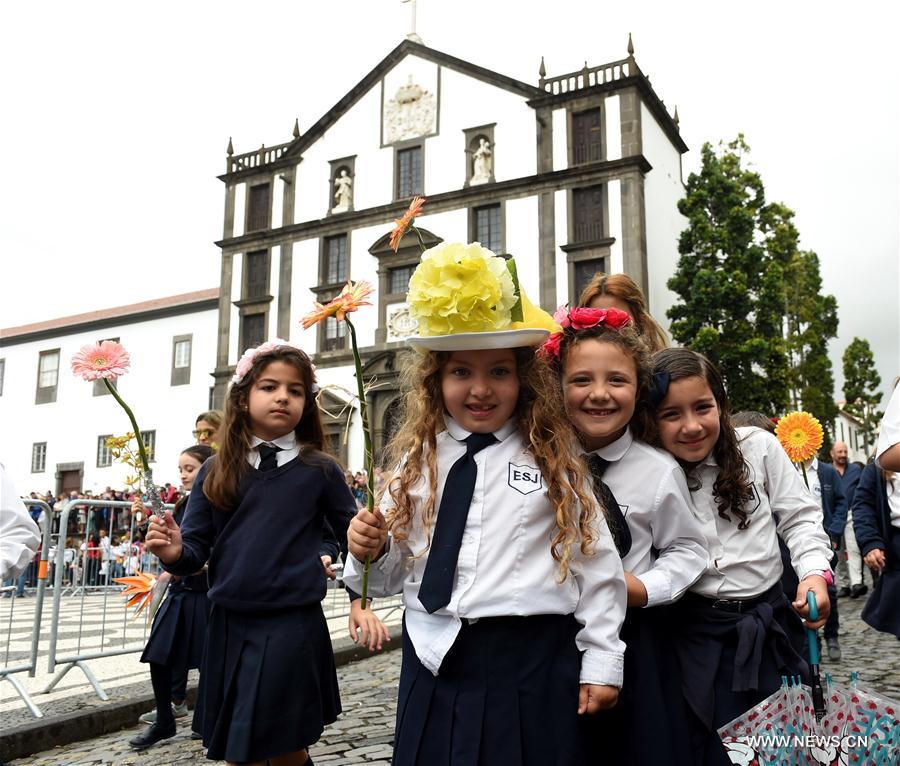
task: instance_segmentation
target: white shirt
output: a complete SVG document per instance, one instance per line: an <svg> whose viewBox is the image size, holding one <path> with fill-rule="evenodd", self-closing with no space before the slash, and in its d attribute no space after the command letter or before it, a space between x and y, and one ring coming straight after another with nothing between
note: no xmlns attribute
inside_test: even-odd
<svg viewBox="0 0 900 766"><path fill-rule="evenodd" d="M251 436L251 448L247 454L248 463L255 468L258 468L261 461L259 450L259 445L263 444L267 444L278 447L282 450L275 454L277 466L281 466L299 455L299 446L297 443L295 433L292 431L287 434L272 441L266 441L259 438L255 435Z"/></svg>
<svg viewBox="0 0 900 766"><path fill-rule="evenodd" d="M681 597L706 569L709 560L702 528L694 515L690 494L682 469L670 454L635 439L627 428L625 434L613 443L594 452L609 462L602 480L609 486L625 517L632 539L631 548L623 560L624 569L640 579L647 592L647 606L670 603Z"/></svg>
<svg viewBox="0 0 900 766"><path fill-rule="evenodd" d="M691 587L691 591L710 598L733 599L748 599L762 594L779 580L783 569L776 534L780 534L790 551L792 564L799 578L830 569L831 547L824 529L821 508L806 488L801 477L775 437L759 428L737 428L740 449L749 469L754 498L745 505L749 527L739 531L737 519L725 520L719 516L712 488L720 470L711 454L691 474L703 485L692 492L694 509L701 521L710 556L710 564L705 574Z"/></svg>
<svg viewBox="0 0 900 766"><path fill-rule="evenodd" d="M584 626L575 637L579 649L583 651L580 683L622 686L624 644L618 638L626 610L626 592L622 565L607 525L598 510L594 555L582 555L577 541L573 543L570 574L563 583L558 583L559 567L551 556L550 543L556 531L555 516L547 497L547 486L512 420L494 434L499 441L474 455L477 468L476 483L458 558L455 582L448 605L429 615L419 601L418 593L427 560L428 537L418 516L413 517L407 540L397 541L389 537L386 555L370 566L369 593L381 597L403 592L406 609L406 627L420 662L435 675L459 633L462 619L474 620L482 617L572 614ZM437 509L450 467L467 452L463 440L470 434L447 416L447 430L437 435ZM352 590L360 591L363 564L350 555L343 579ZM429 490L425 476L410 490L416 507L421 508ZM386 512L394 504L386 493L379 507ZM592 495L585 479L586 494Z"/></svg>
<svg viewBox="0 0 900 766"><path fill-rule="evenodd" d="M897 474L893 474L890 479L885 481L891 527L900 528L900 479Z"/></svg>
<svg viewBox="0 0 900 766"><path fill-rule="evenodd" d="M800 468L804 471L807 478L809 491L821 509L822 505L822 492L818 472L818 460L815 456L808 466ZM805 482L803 487L806 488Z"/></svg>
<svg viewBox="0 0 900 766"><path fill-rule="evenodd" d="M894 444L900 443L900 384L893 391L881 422L879 434L876 446L876 460Z"/></svg>
<svg viewBox="0 0 900 766"><path fill-rule="evenodd" d="M0 579L14 578L30 563L40 543L40 532L37 524L33 521L7 473L4 466L0 463Z"/></svg>

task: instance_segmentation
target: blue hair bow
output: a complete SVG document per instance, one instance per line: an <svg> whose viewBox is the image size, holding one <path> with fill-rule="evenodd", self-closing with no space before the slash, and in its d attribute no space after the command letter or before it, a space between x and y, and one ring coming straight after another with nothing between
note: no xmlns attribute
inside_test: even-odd
<svg viewBox="0 0 900 766"><path fill-rule="evenodd" d="M666 397L671 380L671 376L669 372L661 371L653 374L651 379L649 393L649 400L654 408L658 408L662 401Z"/></svg>

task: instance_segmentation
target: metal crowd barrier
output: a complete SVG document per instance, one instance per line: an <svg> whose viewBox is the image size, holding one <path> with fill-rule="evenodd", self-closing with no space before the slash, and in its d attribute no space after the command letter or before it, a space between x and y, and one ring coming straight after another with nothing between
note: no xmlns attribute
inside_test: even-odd
<svg viewBox="0 0 900 766"><path fill-rule="evenodd" d="M117 509L129 509L133 503L127 501L73 499L66 503L61 511L59 520L60 540L65 542L70 514L74 508L86 508L84 564L80 570L80 581L68 595L74 595L78 601L77 633L74 647L61 647L59 641L60 632L65 627L62 614L63 582L65 571L65 544L57 544L52 615L49 637L48 672L52 673L62 666L42 693L49 693L72 668L80 668L100 699L106 701L108 696L86 663L91 660L143 651L150 628L149 614L135 618L133 611L124 609L120 586L112 582L112 562L107 558L104 573L103 558L108 549L102 543L98 546L90 544L94 523L94 508L108 508L110 515L108 528L114 530ZM156 574L160 568L157 557L140 548L135 551L136 518L132 515L129 523L126 566L121 574L133 574L135 570ZM99 636L94 629L86 631L86 606L89 618L99 614ZM108 625L114 635L107 641ZM69 600L67 608L73 605Z"/></svg>
<svg viewBox="0 0 900 766"><path fill-rule="evenodd" d="M34 602L30 648L26 659L12 649L16 586L2 587L0 593L11 596L8 616L5 608L6 600L0 598L0 680L9 681L31 713L39 719L43 714L14 674L26 672L33 678L37 667L45 592L48 587L54 588L46 672L56 674L41 693L50 693L71 669L79 668L98 696L105 701L110 699L87 663L92 660L143 651L151 625L147 611L135 619L134 610L126 610L121 596L122 586L112 582L114 576L142 571L157 575L161 567L156 556L133 545L138 525L133 514L127 526L127 539L124 571L117 573L111 553L104 562L106 545L91 545L91 535L97 528L93 509L110 509L106 524L110 534L125 534L116 523L121 511L131 507L131 501L73 499L55 513L44 501L22 498L27 506L40 505L44 511L41 522L42 542L38 558L37 587ZM328 581L328 591L322 606L328 620L350 617L350 601L341 581L342 566L339 561L334 567L338 578ZM66 562L69 523L73 510L85 508L84 529L72 534L85 539L83 558L79 566L80 552L76 547L70 561ZM402 595L385 599L375 599L372 610L385 622L402 607ZM346 628L342 626L335 635L345 634Z"/></svg>
<svg viewBox="0 0 900 766"><path fill-rule="evenodd" d="M19 696L34 716L40 718L43 714L14 674L28 671L29 677L34 677L37 664L37 660L43 604L46 585L49 552L53 525L52 521L53 511L46 502L29 498L22 498L27 507L39 506L44 510L41 522L41 546L38 560L37 585L32 624L31 643L27 661L17 661L14 655L11 665L10 656L12 652L14 615L17 601L15 584L2 587L3 597L11 597L8 618L4 619L5 630L0 626L0 641L5 640L5 646L0 667L0 681L6 680L13 686Z"/></svg>

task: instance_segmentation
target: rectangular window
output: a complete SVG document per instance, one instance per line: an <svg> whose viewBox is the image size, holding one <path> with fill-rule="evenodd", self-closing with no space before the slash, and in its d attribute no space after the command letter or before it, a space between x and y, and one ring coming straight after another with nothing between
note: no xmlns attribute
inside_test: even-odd
<svg viewBox="0 0 900 766"><path fill-rule="evenodd" d="M172 365L170 386L190 384L190 376L192 349L192 335L188 335L174 336L173 341Z"/></svg>
<svg viewBox="0 0 900 766"><path fill-rule="evenodd" d="M107 445L107 441L112 435L110 434L98 436L97 449L97 467L107 467L112 465L112 454Z"/></svg>
<svg viewBox="0 0 900 766"><path fill-rule="evenodd" d="M346 235L326 237L322 279L324 284L333 284L345 282L348 278L348 239Z"/></svg>
<svg viewBox="0 0 900 766"><path fill-rule="evenodd" d="M141 438L146 450L149 462L155 462L156 434L155 430L141 432Z"/></svg>
<svg viewBox="0 0 900 766"><path fill-rule="evenodd" d="M40 352L39 357L36 399L35 404L55 402L56 400L59 366L59 349Z"/></svg>
<svg viewBox="0 0 900 766"><path fill-rule="evenodd" d="M4 384L5 372L5 358L0 360L0 396L2 396Z"/></svg>
<svg viewBox="0 0 900 766"><path fill-rule="evenodd" d="M269 254L267 250L248 252L245 257L245 265L246 271L244 299L262 298L267 296L269 285Z"/></svg>
<svg viewBox="0 0 900 766"><path fill-rule="evenodd" d="M247 227L248 232L261 230L268 227L270 201L270 184L266 183L257 185L251 186L249 192Z"/></svg>
<svg viewBox="0 0 900 766"><path fill-rule="evenodd" d="M409 281L415 269L413 265L391 268L389 272L389 293L394 294L405 294L408 289Z"/></svg>
<svg viewBox="0 0 900 766"><path fill-rule="evenodd" d="M474 211L475 217L475 240L480 242L485 247L497 254L501 253L503 249L503 242L500 204L476 207Z"/></svg>
<svg viewBox="0 0 900 766"><path fill-rule="evenodd" d="M45 471L46 465L46 452L47 442L42 442L40 443L34 443L32 449L31 472L34 473L41 473Z"/></svg>
<svg viewBox="0 0 900 766"><path fill-rule="evenodd" d="M266 326L266 313L260 313L258 314L250 314L242 316L242 322L241 337L242 343L241 348L244 350L257 346L265 340Z"/></svg>
<svg viewBox="0 0 900 766"><path fill-rule="evenodd" d="M573 163L578 164L602 160L602 142L601 111L598 107L583 112L573 113L572 120Z"/></svg>
<svg viewBox="0 0 900 766"><path fill-rule="evenodd" d="M579 189L574 189L572 193L573 205L573 225L574 242L578 243L587 242L593 242L599 240L603 237L603 222L602 185Z"/></svg>
<svg viewBox="0 0 900 766"><path fill-rule="evenodd" d="M324 333L323 350L328 351L341 350L346 347L346 326L344 322L339 322L335 317L328 317L325 322Z"/></svg>
<svg viewBox="0 0 900 766"><path fill-rule="evenodd" d="M590 280L599 272L604 271L604 259L602 258L584 260L575 262L574 267L574 294L571 298L570 304L575 305L579 297Z"/></svg>
<svg viewBox="0 0 900 766"><path fill-rule="evenodd" d="M397 151L397 165L396 169L397 189L397 198L401 199L423 193L423 173L422 146L417 146Z"/></svg>

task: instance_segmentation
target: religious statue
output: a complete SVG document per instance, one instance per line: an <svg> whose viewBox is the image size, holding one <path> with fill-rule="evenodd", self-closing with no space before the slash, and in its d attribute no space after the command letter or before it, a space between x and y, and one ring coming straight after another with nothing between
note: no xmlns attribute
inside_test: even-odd
<svg viewBox="0 0 900 766"><path fill-rule="evenodd" d="M349 211L352 200L352 181L346 169L341 169L339 176L335 178L334 183L336 190L334 194L334 198L336 203L332 209L332 213L336 213Z"/></svg>
<svg viewBox="0 0 900 766"><path fill-rule="evenodd" d="M479 146L473 154L473 171L470 180L470 185L482 184L491 181L492 175L492 152L490 143L483 136L479 140Z"/></svg>

